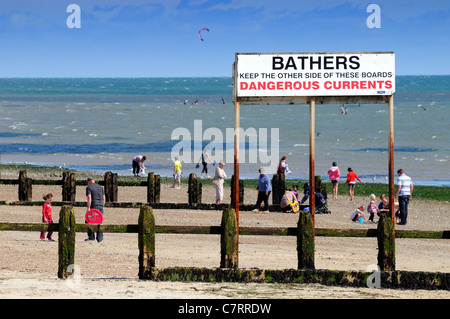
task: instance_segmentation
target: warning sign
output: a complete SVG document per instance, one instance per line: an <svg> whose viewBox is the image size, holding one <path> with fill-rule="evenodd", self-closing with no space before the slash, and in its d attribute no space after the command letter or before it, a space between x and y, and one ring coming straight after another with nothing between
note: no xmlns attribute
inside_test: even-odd
<svg viewBox="0 0 450 319"><path fill-rule="evenodd" d="M395 91L395 57L393 52L358 52L356 53L265 53L261 54L253 53L237 53L236 56L234 76L236 97L253 97L257 96L266 97L315 96L392 95Z"/></svg>

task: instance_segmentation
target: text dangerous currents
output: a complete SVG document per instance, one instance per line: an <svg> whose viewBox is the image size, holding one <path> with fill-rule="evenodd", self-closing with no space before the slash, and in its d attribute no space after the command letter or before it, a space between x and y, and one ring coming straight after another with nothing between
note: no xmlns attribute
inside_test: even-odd
<svg viewBox="0 0 450 319"><path fill-rule="evenodd" d="M236 76L238 96L275 96L314 95L383 95L392 94L395 89L395 80L393 55L381 54L356 54L352 55L346 54L313 54L309 55L274 55L270 56L264 55L246 55L240 56Z"/></svg>

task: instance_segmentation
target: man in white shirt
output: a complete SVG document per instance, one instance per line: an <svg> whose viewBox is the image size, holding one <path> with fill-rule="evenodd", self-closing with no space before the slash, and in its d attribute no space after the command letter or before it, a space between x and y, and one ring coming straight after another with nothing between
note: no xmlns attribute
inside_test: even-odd
<svg viewBox="0 0 450 319"><path fill-rule="evenodd" d="M398 197L399 203L400 217L400 221L397 225L406 225L407 222L408 208L409 201L412 196L413 184L410 177L403 173L403 169L399 169L397 172L399 176L397 182L397 192L396 196Z"/></svg>

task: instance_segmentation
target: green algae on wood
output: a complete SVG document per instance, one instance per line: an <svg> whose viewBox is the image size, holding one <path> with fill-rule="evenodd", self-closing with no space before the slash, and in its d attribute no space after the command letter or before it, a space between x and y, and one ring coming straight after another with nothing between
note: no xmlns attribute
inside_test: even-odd
<svg viewBox="0 0 450 319"><path fill-rule="evenodd" d="M144 279L146 275L155 265L155 220L151 206L145 206L140 209L138 229L139 267L138 275L140 279Z"/></svg>
<svg viewBox="0 0 450 319"><path fill-rule="evenodd" d="M75 257L75 215L73 211L73 207L65 205L61 209L59 219L59 226L58 233L59 231L58 242L58 278L66 279L72 274L68 270L68 266L74 265Z"/></svg>

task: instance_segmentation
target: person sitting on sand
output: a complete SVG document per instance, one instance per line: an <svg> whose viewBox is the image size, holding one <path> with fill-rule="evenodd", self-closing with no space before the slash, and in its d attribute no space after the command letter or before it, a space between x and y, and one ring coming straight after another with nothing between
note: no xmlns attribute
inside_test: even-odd
<svg viewBox="0 0 450 319"><path fill-rule="evenodd" d="M362 217L362 219L367 221L367 219L363 213L365 209L364 205L361 205L353 212L350 218L353 222L361 222L360 220Z"/></svg>
<svg viewBox="0 0 450 319"><path fill-rule="evenodd" d="M297 198L295 194L291 189L287 188L285 191L285 193L282 197L280 202L280 206L283 212L287 213L291 213L293 212L291 204L295 204L299 205Z"/></svg>
<svg viewBox="0 0 450 319"><path fill-rule="evenodd" d="M389 201L386 195L387 194L381 194L380 197L381 201L378 206L378 210L377 215L380 215L380 213L389 213ZM396 211L394 215L395 215L396 219L396 223L398 223L400 221L398 208L398 203L395 203L394 201L394 208Z"/></svg>

